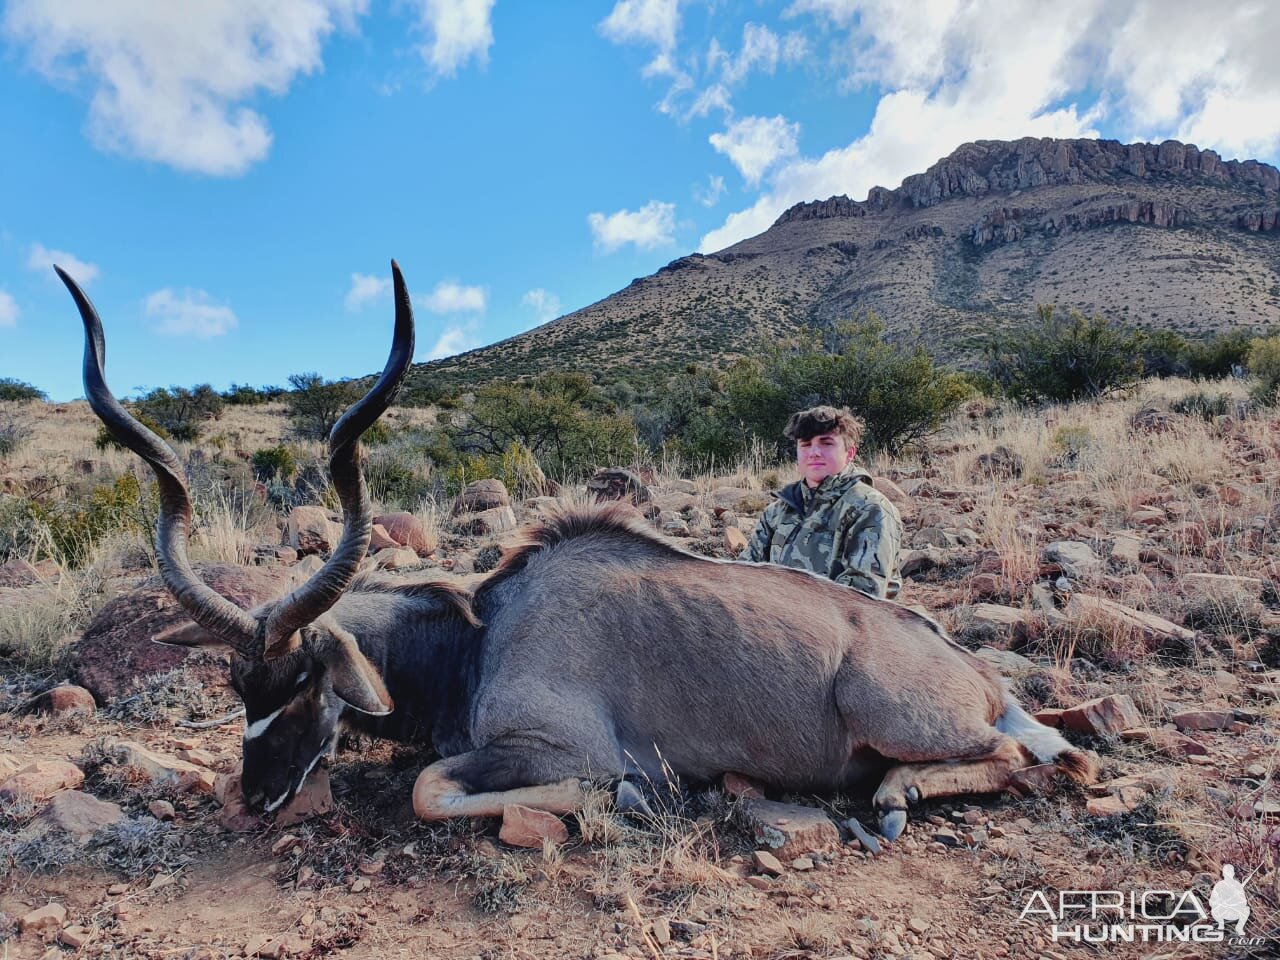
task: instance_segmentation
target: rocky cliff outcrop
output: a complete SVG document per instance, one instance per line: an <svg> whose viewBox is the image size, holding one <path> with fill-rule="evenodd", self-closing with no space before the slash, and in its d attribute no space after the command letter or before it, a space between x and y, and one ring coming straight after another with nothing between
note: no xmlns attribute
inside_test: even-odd
<svg viewBox="0 0 1280 960"><path fill-rule="evenodd" d="M969 242L979 247L995 244L1014 242L1032 234L1057 234L1069 231L1092 229L1118 223L1145 224L1160 227L1184 226L1195 220L1189 211L1174 203L1131 199L1111 204L1100 205L1081 211L1071 211L1046 214L1042 211L1019 208L999 207L986 212L968 231Z"/></svg>
<svg viewBox="0 0 1280 960"><path fill-rule="evenodd" d="M1223 161L1216 152L1171 140L1158 144L1141 143L1125 145L1111 140L1071 140L1025 138L1017 141L979 141L965 144L920 174L907 177L898 189L873 188L866 201L860 203L843 196L794 205L777 220L778 224L799 220L859 216L895 205L910 208L929 207L955 197L982 197L1047 186L1089 183L1113 183L1117 185L1168 178L1254 188L1263 194L1280 192L1280 170L1258 161Z"/></svg>

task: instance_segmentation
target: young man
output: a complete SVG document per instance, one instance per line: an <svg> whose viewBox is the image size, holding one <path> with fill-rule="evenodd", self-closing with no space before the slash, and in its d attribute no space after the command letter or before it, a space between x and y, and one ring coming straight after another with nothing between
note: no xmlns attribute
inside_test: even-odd
<svg viewBox="0 0 1280 960"><path fill-rule="evenodd" d="M801 479L779 490L764 512L741 559L758 562L770 562L811 571L880 598L892 598L901 590L898 559L902 535L902 522L894 505L871 485L871 477L852 463L864 427L848 410L819 406L791 415L784 434L795 443Z"/></svg>

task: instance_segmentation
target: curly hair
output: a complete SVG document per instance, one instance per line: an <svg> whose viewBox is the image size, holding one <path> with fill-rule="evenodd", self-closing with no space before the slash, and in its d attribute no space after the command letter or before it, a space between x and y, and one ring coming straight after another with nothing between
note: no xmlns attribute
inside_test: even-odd
<svg viewBox="0 0 1280 960"><path fill-rule="evenodd" d="M843 436L851 447L856 447L861 440L865 429L863 423L847 409L821 405L794 413L789 419L783 433L790 441L809 440L820 434L833 433Z"/></svg>

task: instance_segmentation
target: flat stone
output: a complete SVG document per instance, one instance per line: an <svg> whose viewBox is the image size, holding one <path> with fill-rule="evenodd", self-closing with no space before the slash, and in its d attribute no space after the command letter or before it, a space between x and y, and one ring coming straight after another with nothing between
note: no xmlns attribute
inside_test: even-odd
<svg viewBox="0 0 1280 960"><path fill-rule="evenodd" d="M773 876L780 876L784 871L783 865L775 855L765 850L755 850L753 854L753 864L758 871Z"/></svg>
<svg viewBox="0 0 1280 960"><path fill-rule="evenodd" d="M1064 574L1073 579L1081 580L1092 579L1104 571L1102 562L1089 544L1080 541L1062 540L1049 543L1043 548L1042 557L1045 561L1058 564Z"/></svg>
<svg viewBox="0 0 1280 960"><path fill-rule="evenodd" d="M512 508L508 505L461 516L454 523L455 530L462 534L474 536L496 535L515 529L517 522Z"/></svg>
<svg viewBox="0 0 1280 960"><path fill-rule="evenodd" d="M1137 568L1140 564L1140 555L1143 545L1143 539L1140 535L1123 532L1115 534L1110 555L1110 558L1126 566Z"/></svg>
<svg viewBox="0 0 1280 960"><path fill-rule="evenodd" d="M404 547L389 547L381 550L373 556L375 566L381 569L394 570L413 568L420 566L421 562L419 555L411 549Z"/></svg>
<svg viewBox="0 0 1280 960"><path fill-rule="evenodd" d="M745 799L741 806L747 824L757 844L774 852L779 858L786 860L839 843L839 832L835 824L825 812L817 808L760 799Z"/></svg>
<svg viewBox="0 0 1280 960"><path fill-rule="evenodd" d="M1140 727L1122 731L1120 735L1124 740L1148 743L1160 753L1173 759L1178 759L1194 755L1207 755L1208 751L1204 745L1189 737L1171 730Z"/></svg>
<svg viewBox="0 0 1280 960"><path fill-rule="evenodd" d="M748 537L736 526L725 526L723 533L723 543L726 549L732 556L736 556L748 547Z"/></svg>
<svg viewBox="0 0 1280 960"><path fill-rule="evenodd" d="M173 804L166 800L159 799L151 801L148 805L148 811L156 820L164 822L171 821L175 818L176 812Z"/></svg>
<svg viewBox="0 0 1280 960"><path fill-rule="evenodd" d="M1090 816L1099 817L1109 817L1131 812L1137 805L1119 796L1107 795L1108 796L1090 798L1086 803L1086 811Z"/></svg>
<svg viewBox="0 0 1280 960"><path fill-rule="evenodd" d="M312 771L302 787L294 797L276 816L275 823L278 828L286 828L331 813L334 808L329 771L322 766Z"/></svg>
<svg viewBox="0 0 1280 960"><path fill-rule="evenodd" d="M0 783L0 799L14 800L27 799L34 801L46 800L62 790L78 788L84 782L84 773L75 765L65 760L39 760L27 764Z"/></svg>
<svg viewBox="0 0 1280 960"><path fill-rule="evenodd" d="M1131 698L1123 694L1098 698L1084 702L1063 711L1062 716L1063 727L1070 730L1098 735L1105 734L1118 734L1124 730L1142 726L1142 717Z"/></svg>
<svg viewBox="0 0 1280 960"><path fill-rule="evenodd" d="M975 655L992 665L1003 674L1010 676L1017 676L1036 669L1035 664L1024 656L1011 651L1000 650L989 646L982 646L975 651ZM1022 611L1017 611L1023 614L1023 618L1016 622L1025 622L1026 616ZM1014 609L1005 607L995 607L994 609L1005 610ZM993 605L981 604L977 606L989 607Z"/></svg>
<svg viewBox="0 0 1280 960"><path fill-rule="evenodd" d="M1213 731L1218 730L1224 730L1230 728L1235 719L1234 715L1231 711L1191 710L1175 714L1170 718L1179 730Z"/></svg>
<svg viewBox="0 0 1280 960"><path fill-rule="evenodd" d="M1070 620L1077 623L1102 623L1116 630L1135 631L1148 640L1191 642L1194 638L1194 632L1155 615L1138 610L1105 598L1076 593L1072 595L1063 613Z"/></svg>
<svg viewBox="0 0 1280 960"><path fill-rule="evenodd" d="M125 740L108 740L104 745L104 752L123 766L127 766L145 776L153 787L173 789L182 792L214 793L215 776L212 772L182 759L161 754L133 741Z"/></svg>
<svg viewBox="0 0 1280 960"><path fill-rule="evenodd" d="M19 918L18 925L20 932L35 931L60 928L65 924L67 917L67 910L61 903L51 903L31 911Z"/></svg>
<svg viewBox="0 0 1280 960"><path fill-rule="evenodd" d="M548 840L558 845L568 841L568 831L564 823L554 814L517 804L508 804L503 807L503 820L498 839L513 846L539 848Z"/></svg>
<svg viewBox="0 0 1280 960"><path fill-rule="evenodd" d="M43 835L49 833L63 833L80 843L85 842L98 830L116 823L124 817L122 808L117 804L102 800L77 790L65 790L54 796L48 805L33 820L23 833L29 836Z"/></svg>

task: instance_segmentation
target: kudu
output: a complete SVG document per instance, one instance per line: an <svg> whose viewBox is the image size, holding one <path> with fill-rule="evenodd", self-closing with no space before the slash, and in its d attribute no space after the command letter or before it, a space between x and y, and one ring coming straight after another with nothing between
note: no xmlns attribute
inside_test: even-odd
<svg viewBox="0 0 1280 960"><path fill-rule="evenodd" d="M85 385L90 403L115 437L149 462L160 482L162 507L156 546L164 580L193 621L156 639L184 645L225 644L232 648L232 682L246 706L243 782L247 802L271 811L289 799L336 737L341 720L377 736L431 743L441 756L417 778L412 803L421 818L498 815L509 802L565 813L580 804L583 777L615 778L621 802L639 797L625 777L638 773L659 781L668 771L695 783L732 771L779 788L824 792L880 782L873 799L882 835L894 839L905 827L907 806L924 798L1007 789L1014 772L1030 762L1051 762L1078 782L1095 776L1091 758L1025 712L990 666L954 643L929 617L791 568L710 560L679 550L621 507L571 510L537 526L471 594L439 583L396 583L355 576L371 532L369 500L359 468L358 437L389 404L412 357L412 314L403 279L393 262L396 320L392 354L376 386L339 421L330 438L331 473L345 512L343 538L322 570L288 596L246 613L199 582L184 553L191 510L180 464L170 449L125 412L104 386L102 330L94 308L64 272L86 326Z"/></svg>

